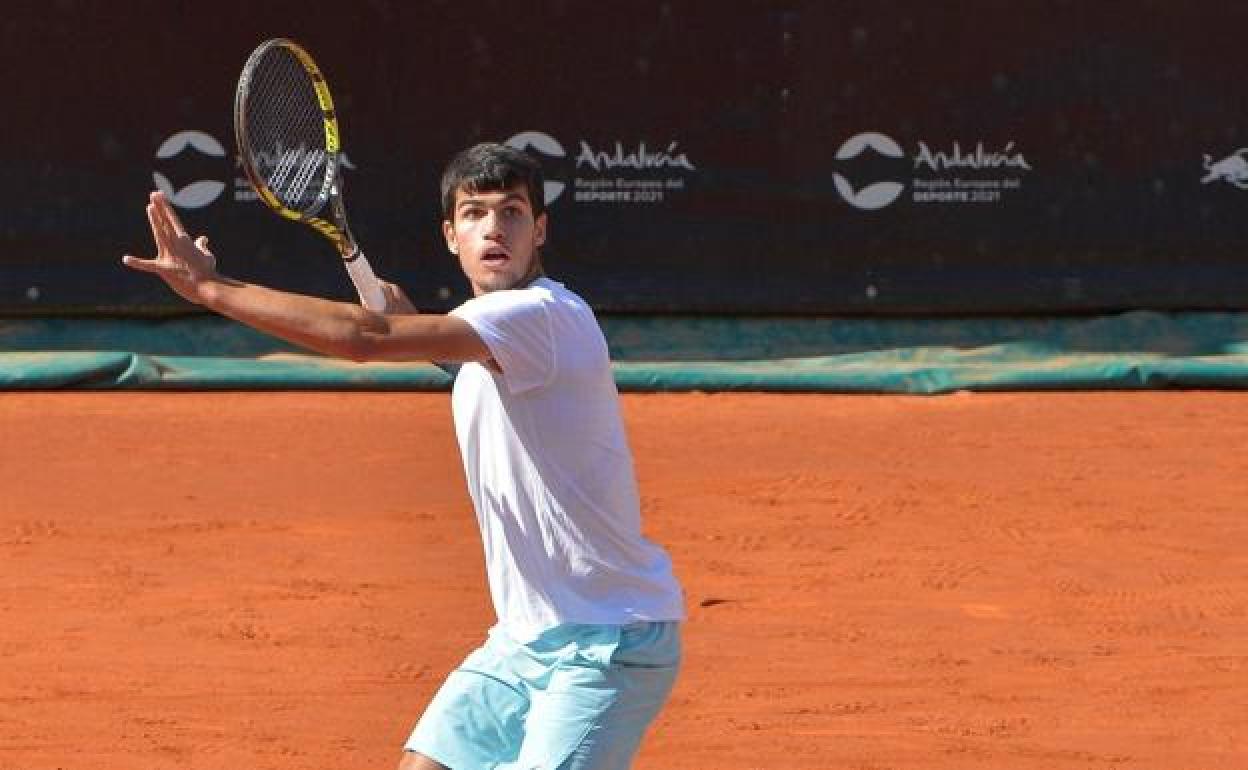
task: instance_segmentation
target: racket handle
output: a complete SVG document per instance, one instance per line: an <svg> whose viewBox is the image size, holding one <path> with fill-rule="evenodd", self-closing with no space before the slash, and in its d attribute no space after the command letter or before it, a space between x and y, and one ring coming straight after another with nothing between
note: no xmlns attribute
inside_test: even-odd
<svg viewBox="0 0 1248 770"><path fill-rule="evenodd" d="M375 312L385 312L387 303L385 296L380 283L363 253L357 249L354 253L354 257L346 259L345 263L347 271L355 287L364 307Z"/></svg>

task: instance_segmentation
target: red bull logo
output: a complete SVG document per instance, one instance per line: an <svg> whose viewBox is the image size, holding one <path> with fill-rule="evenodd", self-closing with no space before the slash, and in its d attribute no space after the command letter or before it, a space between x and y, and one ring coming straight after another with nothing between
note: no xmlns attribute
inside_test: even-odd
<svg viewBox="0 0 1248 770"><path fill-rule="evenodd" d="M1248 189L1248 148L1242 148L1215 163L1210 155L1205 154L1203 164L1207 172L1201 181L1203 185L1219 180L1227 182L1242 189Z"/></svg>

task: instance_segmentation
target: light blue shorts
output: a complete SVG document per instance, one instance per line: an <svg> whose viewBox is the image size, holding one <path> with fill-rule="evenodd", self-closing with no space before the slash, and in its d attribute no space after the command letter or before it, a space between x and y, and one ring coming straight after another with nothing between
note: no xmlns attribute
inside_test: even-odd
<svg viewBox="0 0 1248 770"><path fill-rule="evenodd" d="M550 629L526 645L516 642L496 626L483 646L470 654L449 676L428 707L404 746L455 770L627 770L646 729L668 697L675 680L681 657L679 622L642 622L623 626L567 624Z"/></svg>

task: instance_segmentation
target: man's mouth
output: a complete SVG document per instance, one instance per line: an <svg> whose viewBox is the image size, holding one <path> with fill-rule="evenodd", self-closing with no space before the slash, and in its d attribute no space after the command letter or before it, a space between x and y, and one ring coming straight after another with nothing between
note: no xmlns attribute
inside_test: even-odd
<svg viewBox="0 0 1248 770"><path fill-rule="evenodd" d="M507 262L510 258L508 254L504 251L498 250L490 250L483 255L481 259L482 263L488 266L499 266Z"/></svg>

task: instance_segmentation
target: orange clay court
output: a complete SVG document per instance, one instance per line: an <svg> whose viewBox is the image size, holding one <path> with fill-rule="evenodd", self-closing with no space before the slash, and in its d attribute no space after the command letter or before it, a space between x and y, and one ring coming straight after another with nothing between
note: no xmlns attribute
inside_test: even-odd
<svg viewBox="0 0 1248 770"><path fill-rule="evenodd" d="M1248 758L1248 393L1154 391L904 397L808 395L630 395L623 398L651 536L670 548L687 591L686 662L673 699L648 736L636 768L688 770L951 768L1131 768L1240 770ZM463 482L445 394L74 392L0 396L0 770L333 769L393 768L405 736L447 671L479 640L491 621L478 538Z"/></svg>

